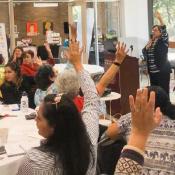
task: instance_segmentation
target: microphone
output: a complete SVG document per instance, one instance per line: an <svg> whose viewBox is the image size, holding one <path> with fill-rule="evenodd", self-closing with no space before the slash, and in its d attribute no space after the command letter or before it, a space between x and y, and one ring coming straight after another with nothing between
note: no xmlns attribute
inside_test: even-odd
<svg viewBox="0 0 175 175"><path fill-rule="evenodd" d="M133 49L133 45L130 45L131 53L132 56Z"/></svg>

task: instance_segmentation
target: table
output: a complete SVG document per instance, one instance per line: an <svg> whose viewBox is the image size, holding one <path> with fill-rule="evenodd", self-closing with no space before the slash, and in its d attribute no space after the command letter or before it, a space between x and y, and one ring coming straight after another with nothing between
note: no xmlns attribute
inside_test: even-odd
<svg viewBox="0 0 175 175"><path fill-rule="evenodd" d="M121 98L121 94L114 92L112 92L106 96L100 98L101 101L109 101L116 100Z"/></svg>
<svg viewBox="0 0 175 175"><path fill-rule="evenodd" d="M100 66L96 65L83 64L84 69L88 71L92 77L93 76L100 74L103 74L104 72L104 68ZM54 68L59 72L57 73L59 73L63 72L65 68L67 65L68 64L55 64Z"/></svg>
<svg viewBox="0 0 175 175"><path fill-rule="evenodd" d="M104 126L109 126L110 125L112 121L111 110L111 101L116 100L121 98L121 94L114 92L112 92L106 96L100 98L101 101L110 101L110 115L109 113L110 117L110 120L108 120L104 118L105 119L101 119L100 118L99 123Z"/></svg>
<svg viewBox="0 0 175 175"><path fill-rule="evenodd" d="M41 137L38 134L37 128L35 122L35 120L26 120L23 113L20 111L10 111L13 116L17 115L16 116L18 117L6 117L0 120L0 128L8 128L8 136L7 143L8 145L25 144L28 148L27 150L35 146L39 146ZM9 157L5 154L1 155L0 156L0 174L5 175L16 175L17 172L21 161L23 156L19 156ZM31 110L30 108L28 112L29 113L33 112L32 108Z"/></svg>

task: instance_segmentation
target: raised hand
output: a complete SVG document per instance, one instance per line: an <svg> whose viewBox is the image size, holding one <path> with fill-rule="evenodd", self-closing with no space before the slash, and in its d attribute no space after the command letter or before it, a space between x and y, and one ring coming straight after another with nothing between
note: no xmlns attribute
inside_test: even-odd
<svg viewBox="0 0 175 175"><path fill-rule="evenodd" d="M121 64L125 58L128 52L129 52L129 48L127 51L126 48L126 44L122 43L122 45L119 41L116 47L117 51L116 50L116 55L115 62L117 62Z"/></svg>
<svg viewBox="0 0 175 175"><path fill-rule="evenodd" d="M147 137L153 129L154 129L160 124L162 115L160 111L160 108L156 108L156 111L155 108L155 92L151 92L148 100L148 89L146 88L143 90L137 90L137 92L135 100L134 100L133 96L130 96L129 99L130 106L132 117L132 132Z"/></svg>
<svg viewBox="0 0 175 175"><path fill-rule="evenodd" d="M156 11L155 14L154 14L157 19L161 19L162 18L160 13L158 12L160 11Z"/></svg>
<svg viewBox="0 0 175 175"><path fill-rule="evenodd" d="M73 25L70 25L71 31L71 39L69 44L69 48L68 52L65 53L66 58L71 62L69 63L72 63L76 69L78 68L79 70L80 66L82 68L81 58L83 50L84 49L80 48L79 43L76 39L78 38L76 38L77 36L77 32L76 27L73 23Z"/></svg>
<svg viewBox="0 0 175 175"><path fill-rule="evenodd" d="M75 23L74 23L70 25L69 25L71 29L71 39L72 41L76 41L77 39L77 28Z"/></svg>
<svg viewBox="0 0 175 175"><path fill-rule="evenodd" d="M161 26L165 25L164 24L163 20L160 13L157 11L156 11L154 15L159 21Z"/></svg>
<svg viewBox="0 0 175 175"><path fill-rule="evenodd" d="M37 56L34 60L34 64L36 64L38 66L42 66L43 63L40 57L38 58Z"/></svg>

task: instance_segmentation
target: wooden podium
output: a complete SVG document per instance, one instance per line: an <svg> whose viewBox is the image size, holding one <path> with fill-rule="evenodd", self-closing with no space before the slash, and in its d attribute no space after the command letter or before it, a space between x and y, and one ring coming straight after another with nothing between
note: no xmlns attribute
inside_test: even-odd
<svg viewBox="0 0 175 175"><path fill-rule="evenodd" d="M138 59L135 57L127 56L121 66L118 73L116 75L112 82L110 83L108 87L113 91L121 94L121 98L118 100L116 100L111 102L111 107L112 109L111 114L114 115L117 113L119 113L123 115L130 112L129 101L128 99L130 94L135 96L137 90L140 86L139 85L139 70ZM105 72L109 67L112 63L113 63L115 58L115 54L113 53L106 52L105 55ZM107 110L109 114L109 104L107 101Z"/></svg>

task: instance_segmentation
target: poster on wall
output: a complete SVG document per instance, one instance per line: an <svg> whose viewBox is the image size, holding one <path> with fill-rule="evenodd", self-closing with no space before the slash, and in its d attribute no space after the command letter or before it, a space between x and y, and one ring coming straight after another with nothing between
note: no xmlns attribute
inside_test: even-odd
<svg viewBox="0 0 175 175"><path fill-rule="evenodd" d="M5 28L5 24L4 23L0 23L0 55L1 53L5 61L6 64L8 60L8 54L7 41Z"/></svg>
<svg viewBox="0 0 175 175"><path fill-rule="evenodd" d="M48 21L44 21L46 22L43 22L43 34L46 34L48 30L49 31L53 31L53 22Z"/></svg>
<svg viewBox="0 0 175 175"><path fill-rule="evenodd" d="M34 36L38 35L38 26L37 22L27 22L27 36Z"/></svg>

